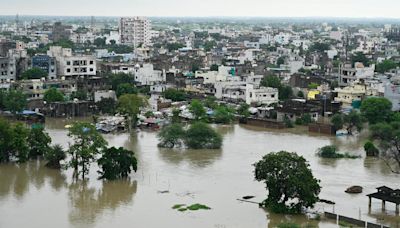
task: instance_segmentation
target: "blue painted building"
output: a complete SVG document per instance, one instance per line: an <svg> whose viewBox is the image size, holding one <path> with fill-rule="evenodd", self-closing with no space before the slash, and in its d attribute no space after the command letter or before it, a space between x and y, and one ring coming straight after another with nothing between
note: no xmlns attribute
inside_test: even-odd
<svg viewBox="0 0 400 228"><path fill-rule="evenodd" d="M56 59L47 55L37 55L32 57L32 67L40 68L41 69L48 73L48 79L55 79L57 78L56 63Z"/></svg>

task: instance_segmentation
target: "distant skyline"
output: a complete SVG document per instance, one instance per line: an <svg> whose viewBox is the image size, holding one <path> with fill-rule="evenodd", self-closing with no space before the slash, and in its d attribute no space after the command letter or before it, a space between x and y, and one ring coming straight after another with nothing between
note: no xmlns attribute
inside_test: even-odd
<svg viewBox="0 0 400 228"><path fill-rule="evenodd" d="M400 0L287 0L61 0L0 0L0 15L35 15L58 16L145 16L168 17L211 17L216 16L237 17L340 17L363 18L400 18L398 11L400 4Z"/></svg>

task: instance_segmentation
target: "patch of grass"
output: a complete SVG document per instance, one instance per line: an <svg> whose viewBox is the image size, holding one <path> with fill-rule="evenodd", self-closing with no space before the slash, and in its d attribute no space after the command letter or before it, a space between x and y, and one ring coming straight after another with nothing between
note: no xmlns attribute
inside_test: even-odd
<svg viewBox="0 0 400 228"><path fill-rule="evenodd" d="M353 226L353 225L343 221L339 221L339 226L342 227L350 227L351 228L356 226Z"/></svg>
<svg viewBox="0 0 400 228"><path fill-rule="evenodd" d="M177 204L173 206L172 209L179 209L184 206L186 205L184 204Z"/></svg>
<svg viewBox="0 0 400 228"><path fill-rule="evenodd" d="M297 224L293 223L282 223L277 226L279 228L300 228L301 226Z"/></svg>
<svg viewBox="0 0 400 228"><path fill-rule="evenodd" d="M187 206L184 204L177 204L173 206L172 209L177 210L181 212L183 212L189 210L193 211L202 210L210 210L211 208L205 205L201 204L193 204L189 206Z"/></svg>
<svg viewBox="0 0 400 228"><path fill-rule="evenodd" d="M211 208L205 205L199 204L194 204L189 206L188 205L187 209L192 210L199 210L201 209L206 210L210 210Z"/></svg>

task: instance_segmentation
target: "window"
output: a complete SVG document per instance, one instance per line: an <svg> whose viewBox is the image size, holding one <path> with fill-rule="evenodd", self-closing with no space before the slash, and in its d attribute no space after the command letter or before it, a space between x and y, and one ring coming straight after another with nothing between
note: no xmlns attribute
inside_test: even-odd
<svg viewBox="0 0 400 228"><path fill-rule="evenodd" d="M71 65L71 62L69 61L67 61L67 65Z"/></svg>
<svg viewBox="0 0 400 228"><path fill-rule="evenodd" d="M91 60L90 63L91 65L94 64L94 61Z"/></svg>
<svg viewBox="0 0 400 228"><path fill-rule="evenodd" d="M69 68L67 68L67 72L70 73L71 71L71 69Z"/></svg>
<svg viewBox="0 0 400 228"><path fill-rule="evenodd" d="M95 70L92 68L90 68L90 72L93 72Z"/></svg>

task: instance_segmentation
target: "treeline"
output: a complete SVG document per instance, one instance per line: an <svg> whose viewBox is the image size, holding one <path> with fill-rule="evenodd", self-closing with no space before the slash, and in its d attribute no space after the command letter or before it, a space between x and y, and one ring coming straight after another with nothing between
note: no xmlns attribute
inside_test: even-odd
<svg viewBox="0 0 400 228"><path fill-rule="evenodd" d="M62 167L74 169L74 175L77 179L80 175L84 179L88 173L90 166L93 162L97 162L99 169L99 178L112 180L120 178L126 178L133 171L137 171L137 161L133 152L123 148L107 147L107 143L104 139L101 134L97 132L93 124L77 122L70 126L68 136L74 141L66 151L59 145L51 145L52 140L41 125L33 125L30 129L21 123L10 123L3 119L0 119L0 163L4 163L13 162L22 163L39 158L43 158L47 161L46 166L50 168L54 168L58 169ZM64 159L69 158L63 166L61 163Z"/></svg>

